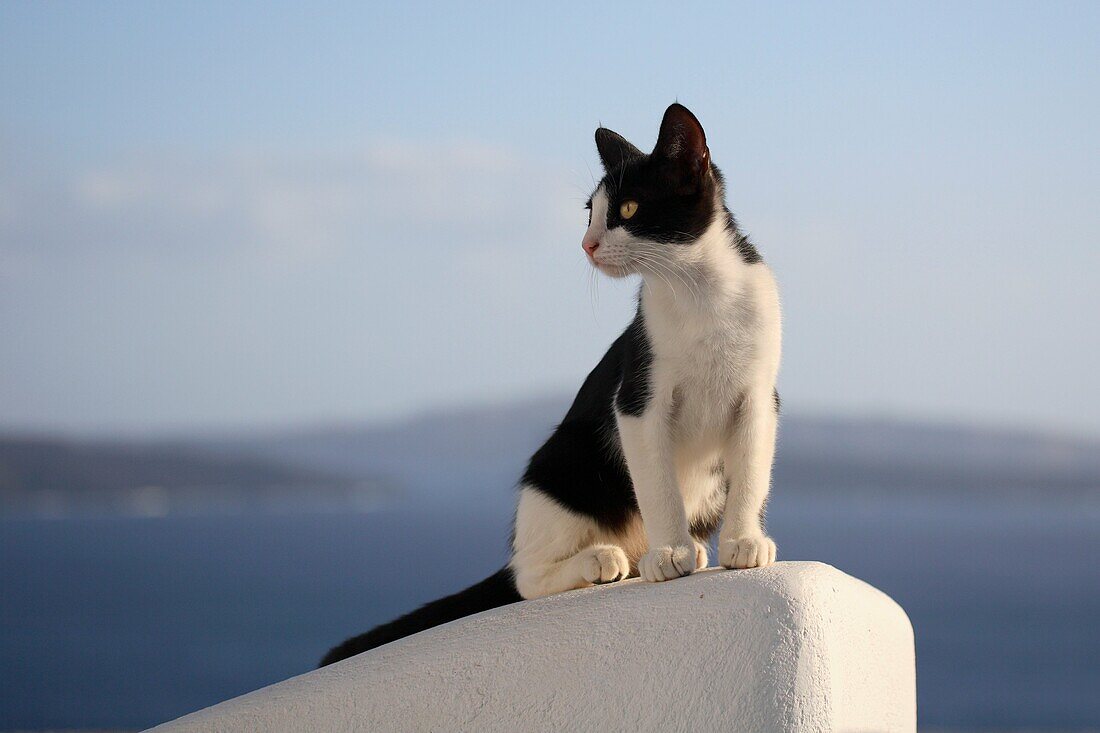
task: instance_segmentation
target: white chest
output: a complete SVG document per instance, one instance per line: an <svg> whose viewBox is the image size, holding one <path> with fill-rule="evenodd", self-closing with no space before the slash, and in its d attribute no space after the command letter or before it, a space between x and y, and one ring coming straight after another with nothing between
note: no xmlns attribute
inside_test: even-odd
<svg viewBox="0 0 1100 733"><path fill-rule="evenodd" d="M673 435L682 440L708 438L720 440L728 430L737 402L745 387L746 367L751 360L751 344L740 334L731 329L705 333L677 333L655 350L651 377L659 390L665 392L671 391Z"/></svg>
<svg viewBox="0 0 1100 733"><path fill-rule="evenodd" d="M724 442L731 431L736 408L746 391L761 383L773 384L779 357L779 325L778 304L771 275L764 270L761 282L746 281L741 288L719 300L706 302L670 300L658 293L650 298L643 297L643 310L653 355L651 377L655 391L669 397L672 402L672 429L676 442L704 448Z"/></svg>

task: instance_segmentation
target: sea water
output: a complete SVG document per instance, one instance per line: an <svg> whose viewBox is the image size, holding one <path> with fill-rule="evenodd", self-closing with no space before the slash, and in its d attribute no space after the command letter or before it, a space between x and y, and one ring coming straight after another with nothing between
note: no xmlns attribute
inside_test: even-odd
<svg viewBox="0 0 1100 733"><path fill-rule="evenodd" d="M504 493L497 500L424 509L406 508L371 513L0 521L0 728L142 728L311 669L329 645L477 580L504 564L512 502ZM1100 512L1094 504L905 497L776 498L768 519L783 558L824 560L884 590L906 609L916 629L919 711L922 726L981 728L1070 728L1100 725Z"/></svg>

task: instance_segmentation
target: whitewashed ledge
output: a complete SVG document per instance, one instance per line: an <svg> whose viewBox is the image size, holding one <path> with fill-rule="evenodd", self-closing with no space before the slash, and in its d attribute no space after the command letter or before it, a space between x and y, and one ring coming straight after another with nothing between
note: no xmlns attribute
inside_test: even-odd
<svg viewBox="0 0 1100 733"><path fill-rule="evenodd" d="M582 590L493 610L442 626L180 718L153 729L164 733L220 731L735 731L748 733L776 731L914 732L916 724L913 630L904 610L882 592L830 566L812 562L783 562L761 570L710 570L659 585L633 581Z"/></svg>

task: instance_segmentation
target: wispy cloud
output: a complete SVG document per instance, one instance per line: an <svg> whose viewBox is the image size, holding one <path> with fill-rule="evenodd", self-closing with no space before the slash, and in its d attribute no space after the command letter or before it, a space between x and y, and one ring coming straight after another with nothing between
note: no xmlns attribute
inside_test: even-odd
<svg viewBox="0 0 1100 733"><path fill-rule="evenodd" d="M346 247L382 242L389 244L437 239L448 246L476 243L487 238L499 241L519 217L525 228L558 226L577 217L568 206L573 198L563 175L550 165L530 160L512 151L478 143L424 144L398 140L305 153L274 150L191 156L175 152L135 155L99 167L58 175L24 164L22 170L9 167L0 177L0 250L46 253L173 250L177 252L244 251L281 257L302 257Z"/></svg>

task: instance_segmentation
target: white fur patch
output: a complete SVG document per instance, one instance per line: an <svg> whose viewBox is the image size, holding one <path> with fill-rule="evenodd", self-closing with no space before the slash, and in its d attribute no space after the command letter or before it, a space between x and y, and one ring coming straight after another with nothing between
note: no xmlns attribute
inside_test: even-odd
<svg viewBox="0 0 1100 733"><path fill-rule="evenodd" d="M591 222L584 236L585 241L599 243L599 247L592 255L592 262L602 272L612 277L622 277L634 271L628 245L631 236L621 227L607 229L607 216L610 203L605 187L601 184L591 198Z"/></svg>
<svg viewBox="0 0 1100 733"><path fill-rule="evenodd" d="M615 579L623 579L635 573L638 559L645 551L645 541L640 522L632 522L620 533L608 532L591 519L568 510L536 489L522 487L517 508L511 565L515 576L518 591L525 598L534 598Z"/></svg>

